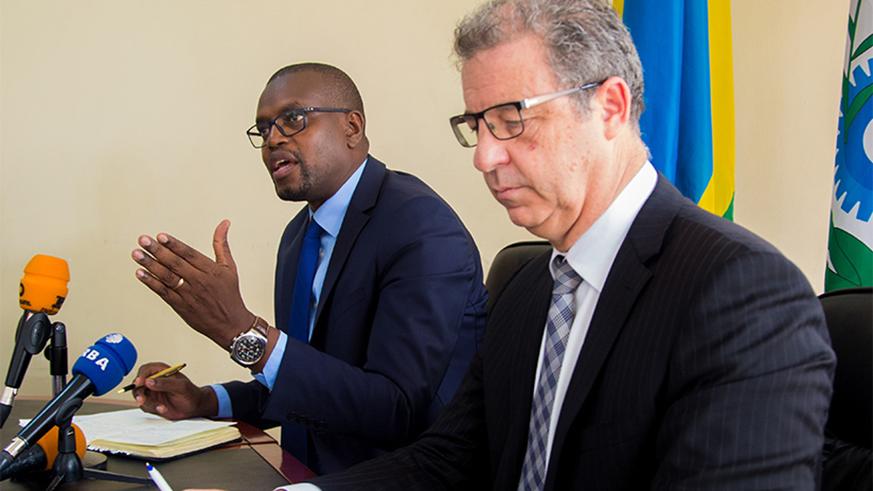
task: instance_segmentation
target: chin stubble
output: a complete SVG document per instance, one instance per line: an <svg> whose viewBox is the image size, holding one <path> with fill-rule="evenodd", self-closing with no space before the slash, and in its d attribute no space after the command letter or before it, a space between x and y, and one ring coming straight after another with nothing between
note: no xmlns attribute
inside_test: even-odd
<svg viewBox="0 0 873 491"><path fill-rule="evenodd" d="M300 183L298 187L294 188L280 188L279 183L275 183L277 195L283 200L288 201L305 201L309 198L309 193L312 187L312 177L305 161L298 152L292 152L299 168L300 174Z"/></svg>

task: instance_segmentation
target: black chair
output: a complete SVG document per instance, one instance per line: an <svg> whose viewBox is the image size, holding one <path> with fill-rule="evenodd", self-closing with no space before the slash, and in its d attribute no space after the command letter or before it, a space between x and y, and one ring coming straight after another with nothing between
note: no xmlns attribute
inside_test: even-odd
<svg viewBox="0 0 873 491"><path fill-rule="evenodd" d="M508 282L522 267L535 257L551 250L551 245L545 241L524 241L510 244L497 253L490 267L486 280L486 287L489 296L487 308L489 313L494 302L500 295Z"/></svg>
<svg viewBox="0 0 873 491"><path fill-rule="evenodd" d="M873 454L870 449L873 436L873 288L854 288L825 293L820 296L833 347L837 357L837 365L834 380L834 389L827 422L823 464L822 490L873 489Z"/></svg>

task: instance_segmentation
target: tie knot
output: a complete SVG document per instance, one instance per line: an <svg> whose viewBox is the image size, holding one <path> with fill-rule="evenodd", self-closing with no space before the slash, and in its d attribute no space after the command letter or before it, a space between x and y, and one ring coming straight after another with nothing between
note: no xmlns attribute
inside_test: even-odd
<svg viewBox="0 0 873 491"><path fill-rule="evenodd" d="M320 239L323 230L314 218L310 218L310 220L305 233L305 239Z"/></svg>
<svg viewBox="0 0 873 491"><path fill-rule="evenodd" d="M582 280L579 274L575 272L564 256L559 255L554 258L553 263L555 270L555 276L553 288L553 294L560 295L571 293L576 290Z"/></svg>

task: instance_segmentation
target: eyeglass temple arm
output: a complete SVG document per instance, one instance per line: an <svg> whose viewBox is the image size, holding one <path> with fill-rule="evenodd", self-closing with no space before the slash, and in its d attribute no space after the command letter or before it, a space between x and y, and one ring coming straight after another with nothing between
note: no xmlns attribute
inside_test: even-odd
<svg viewBox="0 0 873 491"><path fill-rule="evenodd" d="M573 93L595 87L601 84L603 82L593 82L554 93L542 95L524 99L521 102L522 109L526 109Z"/></svg>

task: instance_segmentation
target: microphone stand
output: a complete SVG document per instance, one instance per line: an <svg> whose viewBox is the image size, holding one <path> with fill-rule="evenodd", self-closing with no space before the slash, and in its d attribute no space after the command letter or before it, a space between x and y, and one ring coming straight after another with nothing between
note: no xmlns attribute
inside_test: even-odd
<svg viewBox="0 0 873 491"><path fill-rule="evenodd" d="M112 481L151 485L150 479L116 473L84 467L81 460L76 452L76 444L75 431L71 425L73 416L82 405L83 401L79 398L73 398L60 408L55 418L55 422L59 429L58 442L58 453L53 466L54 475L46 490L53 491L62 483L79 481L83 479ZM66 334L65 324L56 321L52 326L51 345L46 348L45 355L50 360L50 372L53 378L53 392L55 396L65 387L68 370Z"/></svg>
<svg viewBox="0 0 873 491"><path fill-rule="evenodd" d="M82 406L82 400L77 398L69 401L58 412L56 422L59 427L58 453L53 468L54 476L46 488L47 491L54 491L61 483L76 482L84 479L120 482L151 485L152 481L148 478L132 476L91 468L85 468L76 452L76 446L75 431L71 425L73 414Z"/></svg>
<svg viewBox="0 0 873 491"><path fill-rule="evenodd" d="M45 354L50 363L50 373L52 377L53 396L57 396L66 384L66 377L68 373L67 342L65 323L60 322L56 322L52 324L50 346L46 347Z"/></svg>

